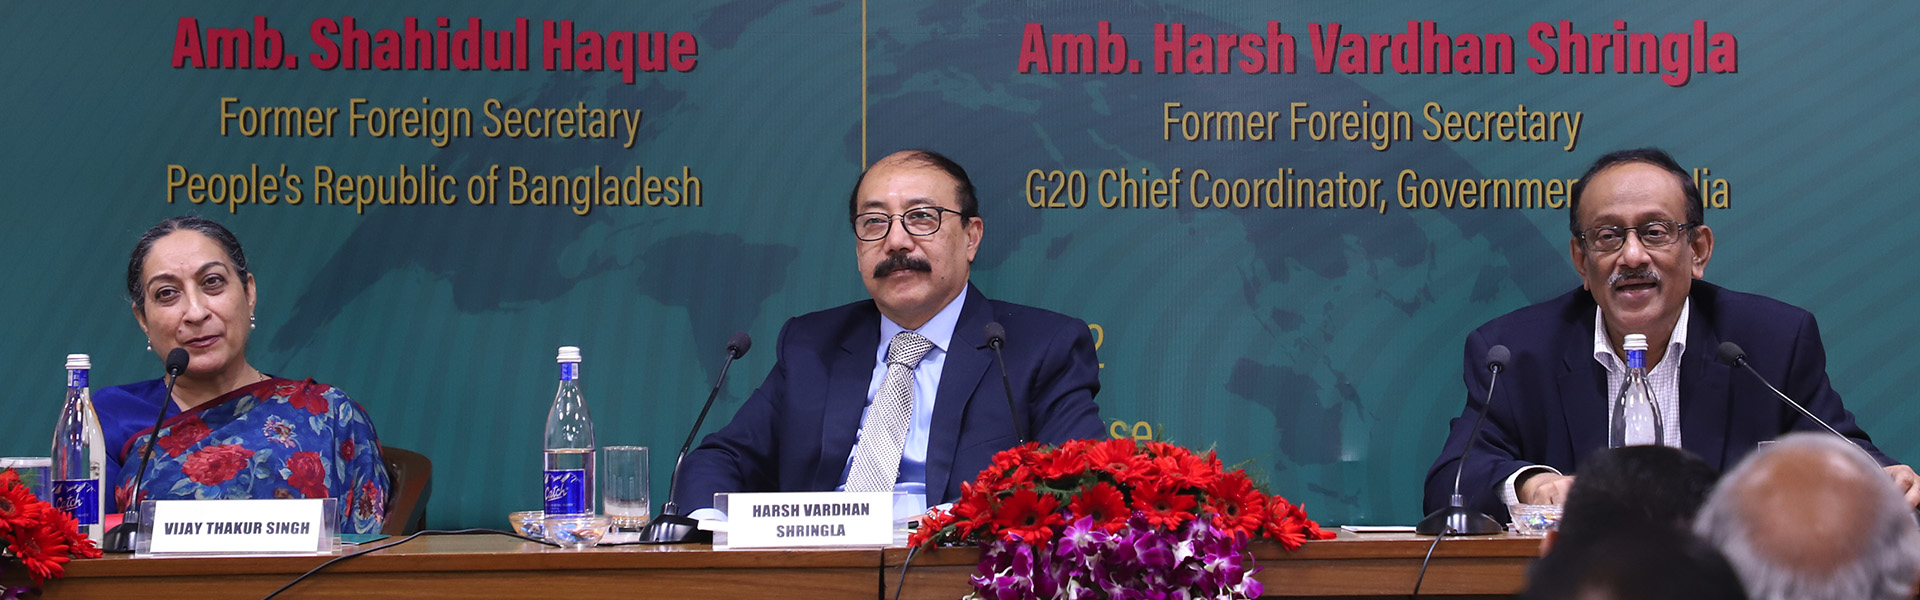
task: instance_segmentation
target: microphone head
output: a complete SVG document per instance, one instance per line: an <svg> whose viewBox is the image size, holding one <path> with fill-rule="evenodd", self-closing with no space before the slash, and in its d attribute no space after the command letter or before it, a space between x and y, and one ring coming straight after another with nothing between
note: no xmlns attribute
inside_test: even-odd
<svg viewBox="0 0 1920 600"><path fill-rule="evenodd" d="M1003 326L996 321L988 323L984 328L984 335L989 346L998 348L1004 345L1006 332Z"/></svg>
<svg viewBox="0 0 1920 600"><path fill-rule="evenodd" d="M752 343L750 336L744 331L733 333L728 342L727 349L733 359L738 359L742 357L750 350Z"/></svg>
<svg viewBox="0 0 1920 600"><path fill-rule="evenodd" d="M1719 362L1728 366L1736 366L1746 359L1746 355L1740 346L1733 342L1729 341L1720 344L1718 347L1717 357Z"/></svg>
<svg viewBox="0 0 1920 600"><path fill-rule="evenodd" d="M1511 359L1511 353L1508 347L1501 345L1495 345L1488 349L1486 357L1486 363L1488 368L1496 371L1505 369Z"/></svg>
<svg viewBox="0 0 1920 600"><path fill-rule="evenodd" d="M182 348L174 348L167 356L165 362L165 368L168 375L177 377L185 371L190 359L188 352Z"/></svg>

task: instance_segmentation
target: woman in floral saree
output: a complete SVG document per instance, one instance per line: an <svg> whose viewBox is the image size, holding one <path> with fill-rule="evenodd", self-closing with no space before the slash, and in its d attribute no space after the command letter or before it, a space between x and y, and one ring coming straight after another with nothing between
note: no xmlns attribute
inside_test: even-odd
<svg viewBox="0 0 1920 600"><path fill-rule="evenodd" d="M138 242L128 264L127 289L133 312L155 355L165 356L176 347L188 350L190 361L167 399L163 379L101 389L93 396L110 455L106 481L115 482L115 504L123 511L130 505L144 447L156 437L152 419L163 406L167 416L157 431L157 441L138 499L337 498L342 533L378 533L382 527L389 484L375 431L365 411L347 395L328 385L267 375L247 362L244 351L253 326L256 286L237 238L220 224L198 217L174 217L154 226Z"/></svg>

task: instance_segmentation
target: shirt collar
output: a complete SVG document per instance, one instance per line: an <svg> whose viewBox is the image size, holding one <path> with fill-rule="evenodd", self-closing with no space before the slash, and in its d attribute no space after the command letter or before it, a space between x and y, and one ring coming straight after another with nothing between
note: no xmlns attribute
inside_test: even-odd
<svg viewBox="0 0 1920 600"><path fill-rule="evenodd" d="M1611 368L1616 364L1624 364L1612 348L1601 310L1596 306L1593 346L1594 359ZM1689 326L1691 301L1690 296L1683 304L1682 311L1669 338L1668 350L1665 357L1680 356L1684 351ZM1662 363L1667 361L1663 356Z"/></svg>
<svg viewBox="0 0 1920 600"><path fill-rule="evenodd" d="M934 346L943 352L947 350L970 287L970 283L965 285L958 295L930 319L918 329L914 331L932 342ZM894 336L907 330L882 314L880 344L883 354Z"/></svg>

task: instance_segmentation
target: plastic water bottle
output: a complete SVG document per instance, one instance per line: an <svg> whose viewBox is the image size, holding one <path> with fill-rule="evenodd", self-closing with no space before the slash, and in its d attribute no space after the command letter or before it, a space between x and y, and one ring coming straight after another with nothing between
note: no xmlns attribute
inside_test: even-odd
<svg viewBox="0 0 1920 600"><path fill-rule="evenodd" d="M1664 424L1657 405L1654 401L1646 374L1645 357L1648 345L1644 334L1627 334L1623 345L1627 355L1628 373L1613 407L1609 437L1609 447L1620 447L1634 445L1658 445L1664 442Z"/></svg>
<svg viewBox="0 0 1920 600"><path fill-rule="evenodd" d="M557 361L560 368L560 383L546 423L544 450L545 513L549 517L589 517L595 514L595 442L592 423L579 383L581 355L578 347L564 346L558 349Z"/></svg>
<svg viewBox="0 0 1920 600"><path fill-rule="evenodd" d="M106 487L102 481L105 464L105 445L98 419L90 399L89 381L90 359L87 354L69 354L66 359L67 377L67 391L65 403L55 429L52 445L52 504L72 516L78 523L81 532L96 542L100 541L103 532L102 519Z"/></svg>

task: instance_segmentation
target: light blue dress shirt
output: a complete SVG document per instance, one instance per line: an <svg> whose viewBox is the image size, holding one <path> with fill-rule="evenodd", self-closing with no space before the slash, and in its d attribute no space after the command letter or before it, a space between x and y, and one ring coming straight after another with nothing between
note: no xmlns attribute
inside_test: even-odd
<svg viewBox="0 0 1920 600"><path fill-rule="evenodd" d="M922 359L913 371L915 402L894 490L907 493L895 506L896 516L917 515L926 511L926 465L932 417L945 360L970 284L940 311L914 332L928 339L935 346ZM866 411L870 409L887 374L886 356L893 336L907 330L882 314L879 343L861 422L865 423ZM840 485L835 489L844 490L853 459L860 451L857 441L840 476Z"/></svg>

